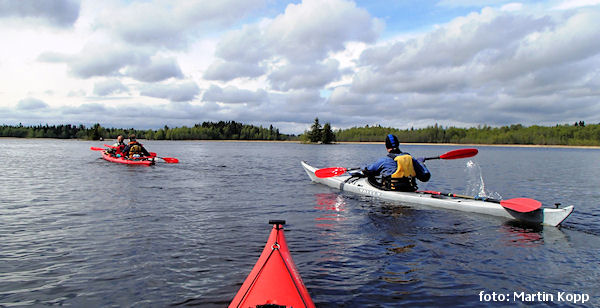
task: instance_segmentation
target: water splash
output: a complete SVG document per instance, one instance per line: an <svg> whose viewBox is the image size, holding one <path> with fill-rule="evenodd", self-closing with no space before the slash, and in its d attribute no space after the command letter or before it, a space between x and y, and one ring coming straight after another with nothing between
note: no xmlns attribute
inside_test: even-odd
<svg viewBox="0 0 600 308"><path fill-rule="evenodd" d="M466 163L467 183L466 194L478 197L482 197L498 199L502 199L502 197L499 193L495 192L490 192L486 190L481 168L479 165L471 160Z"/></svg>

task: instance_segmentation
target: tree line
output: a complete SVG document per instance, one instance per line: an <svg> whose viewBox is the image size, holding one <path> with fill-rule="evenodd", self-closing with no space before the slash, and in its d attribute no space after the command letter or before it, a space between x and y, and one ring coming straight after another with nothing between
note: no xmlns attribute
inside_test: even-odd
<svg viewBox="0 0 600 308"><path fill-rule="evenodd" d="M35 126L11 125L0 125L0 137L38 138L81 139L95 140L115 138L119 135L127 136L133 132L139 139L164 140L299 140L303 142L330 143L337 141L345 142L382 142L387 134L394 134L404 143L446 143L469 144L507 144L540 145L595 146L600 146L600 124L586 125L582 120L571 125L566 124L551 126L524 126L520 124L497 127L483 126L468 128L444 127L437 124L423 128L400 129L391 127L373 126L355 127L333 131L329 122L322 126L317 117L310 130L298 136L280 133L278 129L271 125L267 128L260 126L248 125L233 121L205 122L189 127L185 126L171 128L167 126L156 130L145 130L114 128L106 128L97 123L90 127L82 125L39 125Z"/></svg>
<svg viewBox="0 0 600 308"><path fill-rule="evenodd" d="M282 134L279 130L271 125L267 128L260 126L248 125L233 121L220 121L218 122L204 122L190 127L184 126L171 128L167 126L157 130L139 130L132 128L128 129L118 128L106 128L97 123L90 127L82 125L50 125L24 126L20 124L16 126L12 125L4 125L0 126L0 137L35 138L83 139L93 140L108 139L114 139L119 135L128 136L133 133L140 139L163 140L295 140L298 138L294 135Z"/></svg>
<svg viewBox="0 0 600 308"><path fill-rule="evenodd" d="M530 145L555 145L578 146L600 146L600 124L586 125L582 120L572 125L567 124L551 126L541 126L535 125L527 127L519 124L497 127L483 126L468 128L444 127L437 124L419 129L400 129L389 127L374 126L356 127L334 131L337 141L360 142L382 142L387 134L395 134L404 143L446 143L469 144L507 144Z"/></svg>

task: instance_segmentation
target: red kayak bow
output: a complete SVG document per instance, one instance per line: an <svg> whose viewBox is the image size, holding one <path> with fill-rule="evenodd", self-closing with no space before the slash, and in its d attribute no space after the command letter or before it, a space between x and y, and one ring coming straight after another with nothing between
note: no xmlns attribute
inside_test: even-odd
<svg viewBox="0 0 600 308"><path fill-rule="evenodd" d="M283 230L284 220L273 220L268 222L274 225L263 251L255 265L231 303L228 308L241 307L245 308L250 307L315 307L301 278L298 272L288 249Z"/></svg>

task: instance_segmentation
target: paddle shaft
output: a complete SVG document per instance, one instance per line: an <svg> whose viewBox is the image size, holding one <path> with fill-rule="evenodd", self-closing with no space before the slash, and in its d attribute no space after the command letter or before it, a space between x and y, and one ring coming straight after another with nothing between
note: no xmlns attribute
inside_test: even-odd
<svg viewBox="0 0 600 308"><path fill-rule="evenodd" d="M519 212L524 213L531 212L537 210L541 207L542 203L538 200L527 198L517 198L504 200L500 200L491 198L483 197L478 197L462 195L433 191L419 191L422 193L426 193L434 195L440 195L459 198L471 199L478 200L500 204L502 207Z"/></svg>
<svg viewBox="0 0 600 308"><path fill-rule="evenodd" d="M496 203L500 204L501 200L485 197L478 197L474 196L462 195L452 193L433 191L417 191L417 192L435 195L439 195L452 197L459 198L470 199L479 200L483 201Z"/></svg>

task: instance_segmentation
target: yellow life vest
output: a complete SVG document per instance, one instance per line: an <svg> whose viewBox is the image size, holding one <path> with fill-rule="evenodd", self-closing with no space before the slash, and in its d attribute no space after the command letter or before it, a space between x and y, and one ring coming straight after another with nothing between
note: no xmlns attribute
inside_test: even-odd
<svg viewBox="0 0 600 308"><path fill-rule="evenodd" d="M138 155L142 154L142 148L140 144L136 142L134 143L130 143L129 156L129 157L133 157L133 155Z"/></svg>
<svg viewBox="0 0 600 308"><path fill-rule="evenodd" d="M394 159L397 163L397 169L395 173L391 175L391 178L397 178L414 177L416 176L416 172L413 165L413 160L411 155L406 154L404 155L399 155L394 158Z"/></svg>

